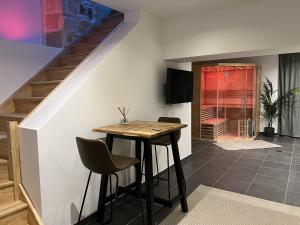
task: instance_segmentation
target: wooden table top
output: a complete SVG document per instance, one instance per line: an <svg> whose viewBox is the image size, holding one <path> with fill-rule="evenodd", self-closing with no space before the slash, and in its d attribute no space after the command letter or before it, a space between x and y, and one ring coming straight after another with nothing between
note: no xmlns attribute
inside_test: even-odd
<svg viewBox="0 0 300 225"><path fill-rule="evenodd" d="M162 136L169 133L178 130L188 126L186 124L174 123L157 122L141 121L133 121L123 125L120 124L107 126L93 129L94 132L113 134L117 135L135 137L151 139Z"/></svg>

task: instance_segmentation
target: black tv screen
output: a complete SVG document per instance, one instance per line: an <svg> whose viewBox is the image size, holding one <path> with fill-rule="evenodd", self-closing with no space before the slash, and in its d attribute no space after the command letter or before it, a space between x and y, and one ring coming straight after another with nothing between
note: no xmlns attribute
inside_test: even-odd
<svg viewBox="0 0 300 225"><path fill-rule="evenodd" d="M166 104L175 104L179 103L192 102L193 98L193 72L175 69L168 68L167 71L166 95Z"/></svg>

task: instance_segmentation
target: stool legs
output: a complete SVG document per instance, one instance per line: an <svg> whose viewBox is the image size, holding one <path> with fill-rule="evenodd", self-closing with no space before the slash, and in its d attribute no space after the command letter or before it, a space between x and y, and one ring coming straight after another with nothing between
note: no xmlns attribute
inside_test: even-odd
<svg viewBox="0 0 300 225"><path fill-rule="evenodd" d="M157 176L156 174L157 178L157 185L159 185L160 179L160 174L158 162L158 158L157 149L156 145L154 145L155 149L155 154L156 162Z"/></svg>
<svg viewBox="0 0 300 225"><path fill-rule="evenodd" d="M167 177L168 182L167 180L168 184L168 197L170 201L171 199L170 184L170 168L169 155L169 151L168 146L165 146L167 150L167 173L168 179Z"/></svg>
<svg viewBox="0 0 300 225"><path fill-rule="evenodd" d="M88 189L90 181L90 179L92 174L91 170L88 177L88 179L87 184L85 190L84 196L81 207L78 219L77 225L81 224L80 223L80 221L84 205L86 197L86 196Z"/></svg>
<svg viewBox="0 0 300 225"><path fill-rule="evenodd" d="M113 201L117 199L118 197L118 193L119 179L117 174L115 173L111 173L109 177L110 177L110 187L111 185L110 189L111 201L111 206L110 221L113 221ZM116 179L116 187L114 195L112 195L112 190L111 175L114 175Z"/></svg>
<svg viewBox="0 0 300 225"><path fill-rule="evenodd" d="M142 174L140 164L139 164L135 166L135 169L137 174L136 178L138 179L136 181L138 185L137 186L140 204L142 216L142 219L143 225L145 224L144 212L143 208L142 195L141 184L142 186Z"/></svg>
<svg viewBox="0 0 300 225"><path fill-rule="evenodd" d="M171 200L170 182L170 164L169 153L169 149L167 145L163 146L166 147L167 153L167 179L163 178L160 177L160 173L158 163L158 158L156 144L155 146L155 154L156 164L157 174L155 178L157 178L157 185L158 185L160 180L164 180L168 182L168 199ZM142 173L143 171L143 167L145 158L145 154L143 157L142 164Z"/></svg>

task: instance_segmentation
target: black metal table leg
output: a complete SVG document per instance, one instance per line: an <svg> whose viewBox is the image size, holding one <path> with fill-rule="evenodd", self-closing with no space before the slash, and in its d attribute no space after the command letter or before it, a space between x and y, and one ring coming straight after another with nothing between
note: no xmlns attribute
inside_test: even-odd
<svg viewBox="0 0 300 225"><path fill-rule="evenodd" d="M97 222L103 222L104 218L105 208L106 196L107 192L108 176L106 175L102 175L101 180L100 191L99 196L98 207L97 218ZM107 134L106 139L106 143L108 147L109 150L112 151L113 145L113 135L109 134Z"/></svg>
<svg viewBox="0 0 300 225"><path fill-rule="evenodd" d="M154 199L153 180L153 166L152 157L151 140L147 139L145 140L144 141L144 145L145 165L145 169L146 189L146 194L145 192L146 200L146 206L147 210L146 215L146 224L149 225L154 225L154 205L153 207Z"/></svg>
<svg viewBox="0 0 300 225"><path fill-rule="evenodd" d="M140 160L142 160L141 157L141 140L137 139L135 142L135 157ZM142 177L142 173L140 165L138 168L137 167L135 172L136 172L135 176L136 174L136 181L137 181L141 178L139 177ZM139 190L140 183L139 185L138 182L136 182L136 190Z"/></svg>
<svg viewBox="0 0 300 225"><path fill-rule="evenodd" d="M174 161L174 166L175 166L177 182L180 196L181 196L181 207L183 212L187 212L188 210L188 208L186 196L186 191L185 180L183 172L181 163L180 158L179 152L178 145L176 138L175 132L171 132L170 135L171 142L172 146L172 150Z"/></svg>

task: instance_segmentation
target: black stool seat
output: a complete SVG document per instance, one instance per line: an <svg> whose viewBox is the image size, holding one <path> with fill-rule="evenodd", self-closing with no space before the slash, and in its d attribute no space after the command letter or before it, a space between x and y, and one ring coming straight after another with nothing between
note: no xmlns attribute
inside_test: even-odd
<svg viewBox="0 0 300 225"><path fill-rule="evenodd" d="M136 158L127 157L127 156L116 155L112 154L111 156L112 160L116 166L116 167L118 170L113 172L119 172L117 171L123 170L135 165L140 164L140 160Z"/></svg>
<svg viewBox="0 0 300 225"><path fill-rule="evenodd" d="M164 136L153 140L152 143L154 145L164 146L171 145L171 143L170 136L168 135L166 136Z"/></svg>

